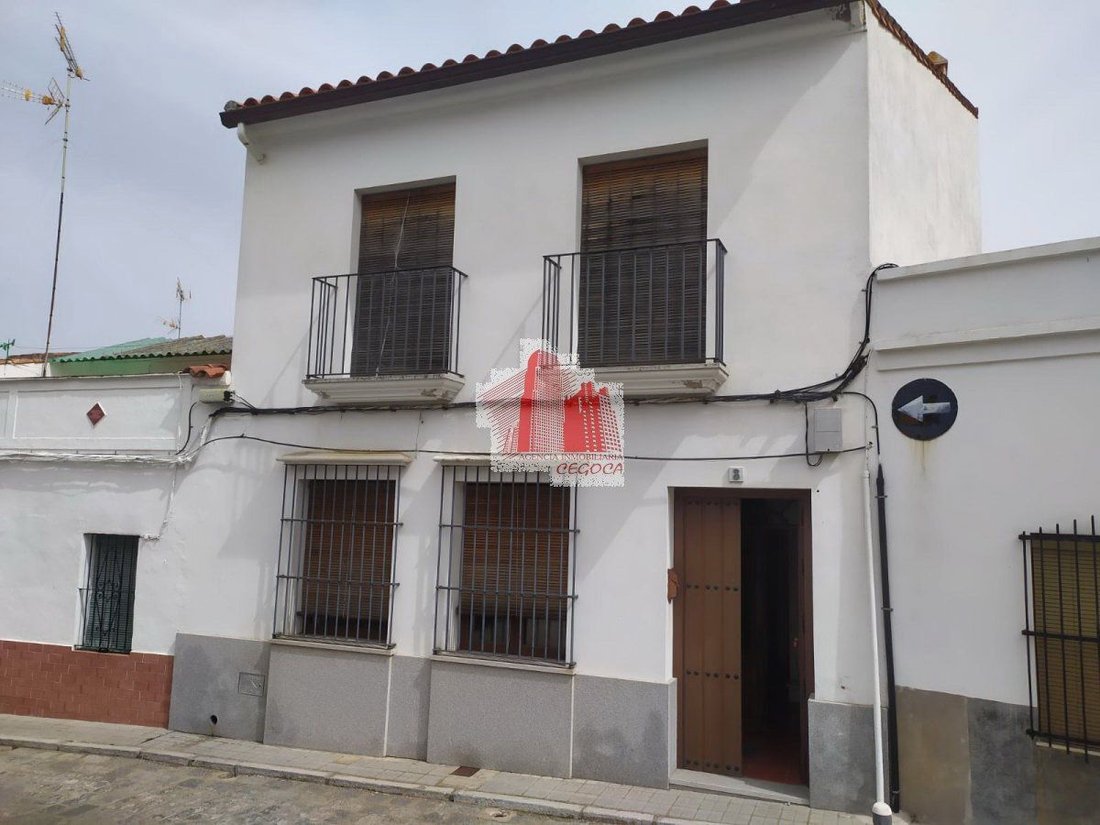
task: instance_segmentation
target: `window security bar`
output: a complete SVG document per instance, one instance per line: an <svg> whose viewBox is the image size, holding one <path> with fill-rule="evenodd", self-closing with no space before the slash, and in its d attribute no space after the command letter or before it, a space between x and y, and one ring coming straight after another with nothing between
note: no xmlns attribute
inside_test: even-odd
<svg viewBox="0 0 1100 825"><path fill-rule="evenodd" d="M79 588L82 634L79 649L105 652L130 653L132 644L138 536L94 534L89 537L89 555L84 588Z"/></svg>
<svg viewBox="0 0 1100 825"><path fill-rule="evenodd" d="M577 352L582 366L597 367L701 363L724 363L724 260L727 250L720 240L712 239L659 245L569 253L544 256L542 337L560 351Z"/></svg>
<svg viewBox="0 0 1100 825"><path fill-rule="evenodd" d="M307 358L307 379L369 377L450 373L457 374L462 282L468 276L450 265L422 269L396 270L313 278Z"/></svg>
<svg viewBox="0 0 1100 825"><path fill-rule="evenodd" d="M1052 534L1041 530L1020 535L1024 563L1025 629L1030 710L1029 735L1049 745L1083 752L1086 760L1100 749L1100 559L1100 541L1094 516L1085 532L1074 520L1071 533L1063 533L1059 525Z"/></svg>
<svg viewBox="0 0 1100 825"><path fill-rule="evenodd" d="M281 531L276 581L274 636L392 647L391 610L396 583L393 578L399 513L400 467L392 465L321 465L289 464L285 467Z"/></svg>
<svg viewBox="0 0 1100 825"><path fill-rule="evenodd" d="M440 528L435 615L435 650L491 658L535 660L569 667L573 666L576 537L577 531L576 489L550 486L543 475L533 472L495 473L489 466L443 466L440 505Z"/></svg>

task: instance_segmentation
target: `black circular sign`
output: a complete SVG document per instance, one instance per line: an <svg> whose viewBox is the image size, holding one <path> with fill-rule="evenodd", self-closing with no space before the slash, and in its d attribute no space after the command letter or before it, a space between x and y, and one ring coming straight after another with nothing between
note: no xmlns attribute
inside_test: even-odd
<svg viewBox="0 0 1100 825"><path fill-rule="evenodd" d="M948 386L938 380L925 378L912 381L904 385L895 395L891 407L893 420L899 431L910 438L918 440L929 440L937 438L949 430L957 418L958 404L956 396Z"/></svg>

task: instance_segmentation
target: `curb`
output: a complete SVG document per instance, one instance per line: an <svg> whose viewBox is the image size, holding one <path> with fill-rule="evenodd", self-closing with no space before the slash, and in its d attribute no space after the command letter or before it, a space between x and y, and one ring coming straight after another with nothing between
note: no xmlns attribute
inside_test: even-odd
<svg viewBox="0 0 1100 825"><path fill-rule="evenodd" d="M335 774L329 777L328 784L333 786L353 788L381 793L421 797L441 801L454 801L454 790L444 787L420 785L348 775Z"/></svg>
<svg viewBox="0 0 1100 825"><path fill-rule="evenodd" d="M453 793L453 800L457 802L465 802L483 806L489 805L524 812L567 818L576 818L581 816L584 806L578 804L486 793L477 791L458 790Z"/></svg>
<svg viewBox="0 0 1100 825"><path fill-rule="evenodd" d="M13 736L0 736L0 746L133 758L169 765L194 767L222 771L234 776L253 775L356 789L373 792L425 798L437 801L450 801L563 818L583 818L598 822L632 825L709 825L705 821L693 820L585 805L490 793L439 786L422 785L258 763L241 762L213 757L197 756L188 752L148 749L138 747Z"/></svg>
<svg viewBox="0 0 1100 825"><path fill-rule="evenodd" d="M651 825L656 822L656 815L592 806L583 808L582 817L596 822L611 823L623 823L627 825Z"/></svg>
<svg viewBox="0 0 1100 825"><path fill-rule="evenodd" d="M275 778L324 784L331 778L332 773L292 767L275 766L261 763L253 763L241 762L235 764L235 775L240 776L255 775Z"/></svg>
<svg viewBox="0 0 1100 825"><path fill-rule="evenodd" d="M52 750L56 751L61 743L61 740L45 739L35 739L27 737L13 736L0 736L0 745L5 745L13 747L23 747L37 749Z"/></svg>
<svg viewBox="0 0 1100 825"><path fill-rule="evenodd" d="M142 750L139 755L139 759L167 764L183 766L189 766L191 762L194 758L194 754L183 752L170 751Z"/></svg>
<svg viewBox="0 0 1100 825"><path fill-rule="evenodd" d="M139 747L89 743L71 741L58 743L57 750L62 752L81 753L128 758L137 758L140 753Z"/></svg>

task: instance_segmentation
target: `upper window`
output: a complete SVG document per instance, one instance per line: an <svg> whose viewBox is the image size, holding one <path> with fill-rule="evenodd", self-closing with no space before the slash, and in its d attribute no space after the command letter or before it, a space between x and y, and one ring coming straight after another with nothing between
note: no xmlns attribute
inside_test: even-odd
<svg viewBox="0 0 1100 825"><path fill-rule="evenodd" d="M496 657L523 658L572 665L572 608L575 597L573 559L576 528L576 492L573 488L552 487L537 473L496 473L486 466L444 466L444 491L441 507L441 538L437 593L436 649Z"/></svg>
<svg viewBox="0 0 1100 825"><path fill-rule="evenodd" d="M579 258L579 355L584 365L597 366L701 362L706 356L707 230L707 157L705 149L583 167L581 254Z"/></svg>
<svg viewBox="0 0 1100 825"><path fill-rule="evenodd" d="M88 537L88 559L85 587L81 589L82 617L82 638L79 646L84 649L129 654L132 645L138 536L94 534Z"/></svg>
<svg viewBox="0 0 1100 825"><path fill-rule="evenodd" d="M1100 537L1094 528L1087 534L1076 529L1067 534L1031 533L1021 537L1030 556L1030 626L1025 629L1034 657L1034 684L1030 683L1032 712L1030 733L1050 744L1100 752L1100 605Z"/></svg>
<svg viewBox="0 0 1100 825"><path fill-rule="evenodd" d="M388 465L325 465L288 463L285 472L282 530L277 578L275 635L388 645L391 641L390 615L392 600L397 507L400 467Z"/></svg>
<svg viewBox="0 0 1100 825"><path fill-rule="evenodd" d="M363 195L359 250L358 283L353 298L355 305L351 371L353 376L404 375L448 372L452 365L452 300L456 278L453 263L455 185L443 185Z"/></svg>

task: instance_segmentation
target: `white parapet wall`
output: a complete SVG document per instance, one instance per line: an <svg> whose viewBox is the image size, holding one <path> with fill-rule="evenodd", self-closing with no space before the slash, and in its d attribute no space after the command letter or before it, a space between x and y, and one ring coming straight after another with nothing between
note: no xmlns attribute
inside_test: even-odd
<svg viewBox="0 0 1100 825"><path fill-rule="evenodd" d="M898 685L1025 706L1028 702L1023 563L1019 534L1044 528L1070 530L1073 521L1100 515L1100 478L1095 470L1100 441L1096 410L1100 408L1100 237L912 266L884 273L875 292L875 350L871 386L883 419L883 461L889 485L888 510ZM944 436L931 441L911 441L890 422L890 404L898 389L915 378L938 378L958 396L958 420Z"/></svg>

